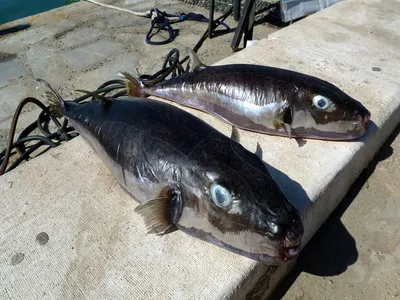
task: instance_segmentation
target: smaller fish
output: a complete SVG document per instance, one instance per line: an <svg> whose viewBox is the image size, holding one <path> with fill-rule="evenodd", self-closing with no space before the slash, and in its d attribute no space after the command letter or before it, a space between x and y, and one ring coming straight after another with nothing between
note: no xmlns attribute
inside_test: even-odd
<svg viewBox="0 0 400 300"><path fill-rule="evenodd" d="M208 113L232 125L242 129L261 133L294 138L307 138L329 140L349 140L358 138L364 135L371 116L369 111L360 103L329 82L307 75L288 70L265 66L248 64L237 64L214 66L207 66L201 62L194 52L189 49L191 68L189 72L154 85L146 86L126 72L120 73L126 80L128 95L141 97L156 96Z"/></svg>
<svg viewBox="0 0 400 300"><path fill-rule="evenodd" d="M174 106L155 100L130 97L106 98L90 93L101 101L95 100L80 104L70 101L66 101L44 81L38 80L43 84L53 112L57 116L64 116L80 135L94 150L109 169L123 189L140 203L134 209L143 219L148 233L162 235L178 230L232 252L271 265L278 265L293 260L299 255L304 228L299 212L287 199L260 158L229 137L223 134L202 120L187 112Z"/></svg>

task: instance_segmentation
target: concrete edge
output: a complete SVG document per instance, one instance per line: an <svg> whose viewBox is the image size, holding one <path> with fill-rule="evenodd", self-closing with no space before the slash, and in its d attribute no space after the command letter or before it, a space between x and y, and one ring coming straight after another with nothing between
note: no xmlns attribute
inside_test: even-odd
<svg viewBox="0 0 400 300"><path fill-rule="evenodd" d="M322 225L341 202L350 189L353 184L358 178L363 171L369 164L389 137L400 123L400 104L389 117L381 128L377 131L372 140L366 141L371 144L371 148L367 149L365 145L358 150L357 155L354 155L352 160L348 161L347 165L337 173L335 177L329 184L326 190L321 195L302 215L304 221L311 230L310 235L305 237L303 249ZM279 268L272 274L269 286L261 298L263 299L270 296L274 290L295 265L295 261L293 265L289 265L285 268ZM324 213L322 219L311 218L317 211L319 214ZM341 186L341 191L335 195L332 191L336 189Z"/></svg>

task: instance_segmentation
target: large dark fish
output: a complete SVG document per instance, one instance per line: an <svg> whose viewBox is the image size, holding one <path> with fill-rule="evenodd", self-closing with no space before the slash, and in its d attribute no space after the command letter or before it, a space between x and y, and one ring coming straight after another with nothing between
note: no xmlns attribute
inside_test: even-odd
<svg viewBox="0 0 400 300"><path fill-rule="evenodd" d="M156 96L173 101L179 104L203 111L219 118L226 122L243 129L269 134L282 136L331 140L346 140L359 138L365 133L371 113L360 103L335 86L318 78L288 70L265 66L248 64L238 64L214 66L205 66L198 58L193 51L190 51L192 66L192 71L151 86L145 86L127 73L121 73L127 79L128 95L141 97Z"/></svg>
<svg viewBox="0 0 400 300"><path fill-rule="evenodd" d="M262 160L255 154L250 152L237 142L221 133L197 117L174 106L158 101L144 98L123 97L116 99L95 100L82 104L65 101L45 81L39 80L49 90L45 93L54 106L52 110L67 118L71 124L90 145L108 167L120 185L132 196L140 202L135 210L142 216L149 233L162 234L178 229L188 234L233 252L267 264L275 265L297 257L301 249L301 240L304 229L299 213L287 199L269 173Z"/></svg>

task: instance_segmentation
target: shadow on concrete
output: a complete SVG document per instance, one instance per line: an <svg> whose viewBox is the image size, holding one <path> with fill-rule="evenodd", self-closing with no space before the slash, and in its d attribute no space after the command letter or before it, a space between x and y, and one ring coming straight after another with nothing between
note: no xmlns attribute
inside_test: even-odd
<svg viewBox="0 0 400 300"><path fill-rule="evenodd" d="M389 137L366 169L365 168L359 177L352 186L346 196L326 221L320 228L303 250L294 269L281 283L272 294L270 299L281 299L302 272L304 272L319 276L334 276L343 273L349 265L354 264L358 258L358 253L356 247L356 242L342 223L340 219L346 210L351 204L356 197L363 186L368 183L368 179L374 171L378 163L390 157L393 153L393 149L391 145L395 139L400 133L400 124Z"/></svg>
<svg viewBox="0 0 400 300"><path fill-rule="evenodd" d="M284 173L268 164L264 163L268 170L271 174L274 179L278 182L280 187L285 195L297 209L301 212L312 204L310 199L305 191L299 183L293 180L288 176ZM257 143L257 148L255 154L262 159L263 153L259 143Z"/></svg>

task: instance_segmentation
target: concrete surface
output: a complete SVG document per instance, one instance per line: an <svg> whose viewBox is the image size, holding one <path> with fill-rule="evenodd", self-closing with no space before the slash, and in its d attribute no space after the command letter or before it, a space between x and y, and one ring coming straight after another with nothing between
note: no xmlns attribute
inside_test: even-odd
<svg viewBox="0 0 400 300"><path fill-rule="evenodd" d="M363 51L368 46L374 46L375 37L369 32L377 32L382 37L381 14L375 12L382 6L384 12L387 5L400 12L400 3L379 2L364 4L359 2L345 1L270 35L269 40L263 40L245 50L216 64L224 64L238 61L265 64L287 68L314 75L334 83L364 103L372 111L374 125L370 129L370 133L363 143L328 143L317 141L310 141L304 146L296 149L290 148L291 142L293 147L296 142L288 140L278 141L273 137L255 135L243 144L254 152L257 142L265 146L264 160L294 181L299 183L304 191L299 190L292 182L278 175L277 180L292 201L303 213L306 226L304 242L308 242L310 238L326 219L346 193L352 183L368 163L390 133L400 121L400 87L395 75L385 71L396 64L397 50L400 46L400 36L392 28L398 28L399 19L389 17L385 19L386 36L390 36L387 48L382 40L380 45L376 45L388 59L380 59L378 64L376 54L379 50ZM354 43L350 43L354 28L346 25L348 20L350 25L361 20L343 12L351 9L358 11L363 20L367 20L364 16L368 16L368 22L356 29ZM349 38L345 39L335 39L334 27L339 25ZM277 282L283 277L284 271L277 270L270 280ZM309 28L318 28L313 35L303 35ZM378 16L375 23L372 11ZM356 56L359 47L360 57ZM341 53L334 57L332 53ZM334 36L333 42L329 39ZM269 289L265 295L269 295ZM398 47L392 46L397 43ZM323 29L327 29L325 34Z"/></svg>
<svg viewBox="0 0 400 300"><path fill-rule="evenodd" d="M23 165L1 178L0 183L2 213L1 217L0 246L0 299L191 299L222 299L234 290L232 286L239 285L243 275L253 268L253 261L231 254L179 232L161 238L153 235L146 235L142 222L133 210L137 203L121 189L107 169L84 141L77 138ZM48 241L41 241L46 233Z"/></svg>
<svg viewBox="0 0 400 300"><path fill-rule="evenodd" d="M254 299L270 294L287 270L268 267L178 233L161 239L145 235L143 226L132 212L136 204L119 188L99 160L81 139L78 138L20 167L1 178L0 189L4 197L0 200L4 211L2 234L5 242L0 245L0 261L3 269L1 281L5 283L0 296L19 299L28 294L37 299L54 298L79 299L85 297L92 299L101 297L152 299ZM368 3L344 1L291 26L218 63L249 62L279 66L315 75L333 82L364 103L372 113L373 124L365 138L360 141L347 143L339 142L309 141L301 147L293 140L240 131L243 145L254 152L260 143L264 161L270 164L272 173L288 197L302 213L306 228L304 242L308 242L315 232L338 204L353 182L367 165L382 144L400 121L400 85L396 80L399 70L390 66L398 64L394 44L400 45L398 20L389 17L383 26L380 20L385 12L388 1ZM351 44L342 38L335 39L334 31L319 35L304 35L306 31L323 24L328 26L342 26L343 36L356 34L355 43ZM185 109L206 120L228 135L230 127L200 112ZM365 51L365 45L377 46L391 59L375 64L377 50ZM51 61L45 61L49 70L55 65L67 66L69 62L53 57ZM389 1L391 8L398 13L400 3ZM355 8L358 13L350 17L343 12ZM53 72L49 82L60 80ZM378 29L375 33L365 34L370 28ZM96 78L95 71L83 74L82 78L90 74ZM94 80L87 89L99 86ZM300 31L302 38L292 39ZM374 42L378 37L382 40L378 46ZM27 178L42 178L39 182ZM41 47L47 43L42 42L35 46ZM77 75L75 69L70 80ZM331 53L340 53L333 58Z"/></svg>
<svg viewBox="0 0 400 300"><path fill-rule="evenodd" d="M364 170L342 202L305 248L298 260L298 265L276 290L272 299L294 300L343 299L355 300L360 299L373 299L387 300L400 298L400 173L400 127L399 125L368 167Z"/></svg>

